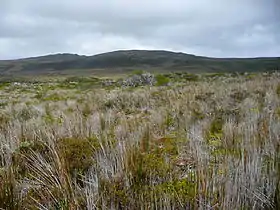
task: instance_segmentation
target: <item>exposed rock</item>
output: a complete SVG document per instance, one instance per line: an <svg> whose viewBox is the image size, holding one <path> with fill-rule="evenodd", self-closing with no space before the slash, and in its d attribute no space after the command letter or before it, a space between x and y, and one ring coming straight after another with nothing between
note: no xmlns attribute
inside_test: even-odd
<svg viewBox="0 0 280 210"><path fill-rule="evenodd" d="M144 73L139 75L134 75L122 81L119 81L122 83L119 85L123 86L127 86L134 87L147 85L151 86L155 84L155 78L153 74L148 73Z"/></svg>

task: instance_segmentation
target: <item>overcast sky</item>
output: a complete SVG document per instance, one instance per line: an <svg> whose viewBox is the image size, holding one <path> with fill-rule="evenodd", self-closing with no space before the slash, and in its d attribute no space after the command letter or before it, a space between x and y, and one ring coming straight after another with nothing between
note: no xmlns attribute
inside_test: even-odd
<svg viewBox="0 0 280 210"><path fill-rule="evenodd" d="M0 0L0 59L10 59L56 53L73 53L89 55L121 49L162 49L215 57L245 57L268 56L280 56L280 0L48 0L44 1L38 0Z"/></svg>

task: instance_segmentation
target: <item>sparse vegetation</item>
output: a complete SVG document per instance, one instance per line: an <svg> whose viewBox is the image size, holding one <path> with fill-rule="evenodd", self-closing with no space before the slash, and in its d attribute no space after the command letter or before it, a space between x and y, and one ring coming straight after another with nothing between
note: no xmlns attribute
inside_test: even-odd
<svg viewBox="0 0 280 210"><path fill-rule="evenodd" d="M98 78L84 78L74 77L62 80L27 83L23 81L2 82L0 88L0 209L196 209L280 209L280 146L279 142L280 132L280 101L279 92L280 76L278 72L266 74L265 78L262 74L220 74L194 75L187 73L170 73L154 76L148 73L136 73L130 77L137 78L155 78L156 83L143 82L128 87L120 85L127 79L111 80ZM106 80L109 85L102 85ZM129 80L133 85L135 80Z"/></svg>

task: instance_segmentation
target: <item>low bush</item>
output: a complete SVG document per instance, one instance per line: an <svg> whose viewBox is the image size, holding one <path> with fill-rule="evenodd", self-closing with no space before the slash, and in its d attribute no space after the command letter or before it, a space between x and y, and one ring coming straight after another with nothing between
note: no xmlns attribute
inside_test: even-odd
<svg viewBox="0 0 280 210"><path fill-rule="evenodd" d="M155 80L156 78L156 85L159 86L163 86L169 84L170 81L169 78L161 74L157 74L159 75L156 75Z"/></svg>

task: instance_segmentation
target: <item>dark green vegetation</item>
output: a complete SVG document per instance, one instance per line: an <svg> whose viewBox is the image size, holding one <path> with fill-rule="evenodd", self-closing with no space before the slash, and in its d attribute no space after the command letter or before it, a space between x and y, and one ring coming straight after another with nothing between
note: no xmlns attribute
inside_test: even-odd
<svg viewBox="0 0 280 210"><path fill-rule="evenodd" d="M272 71L280 69L280 58L225 58L211 58L192 55L188 54L164 51L129 50L131 51L117 51L91 56L82 56L71 54L58 54L39 57L7 61L0 61L0 74L5 75L78 75L85 75L94 74L98 75L119 74L130 72L136 69L142 69L146 71L159 72L163 72L186 71L194 73L209 72L245 72Z"/></svg>

